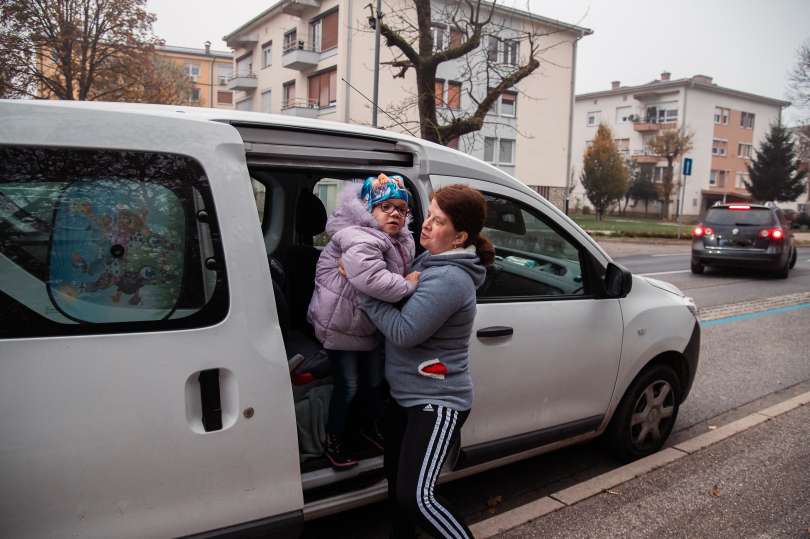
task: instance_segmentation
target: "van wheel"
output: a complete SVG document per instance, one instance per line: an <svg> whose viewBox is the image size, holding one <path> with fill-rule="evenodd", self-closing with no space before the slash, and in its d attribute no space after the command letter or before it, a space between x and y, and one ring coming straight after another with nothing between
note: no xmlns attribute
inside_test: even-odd
<svg viewBox="0 0 810 539"><path fill-rule="evenodd" d="M699 262L692 260L690 265L691 269L691 272L695 274L703 274L704 272L705 266Z"/></svg>
<svg viewBox="0 0 810 539"><path fill-rule="evenodd" d="M677 416L681 399L681 383L676 373L669 365L655 365L642 372L634 381L625 394L616 410L605 434L605 442L611 452L621 461L629 461L644 457L660 450L673 429Z"/></svg>

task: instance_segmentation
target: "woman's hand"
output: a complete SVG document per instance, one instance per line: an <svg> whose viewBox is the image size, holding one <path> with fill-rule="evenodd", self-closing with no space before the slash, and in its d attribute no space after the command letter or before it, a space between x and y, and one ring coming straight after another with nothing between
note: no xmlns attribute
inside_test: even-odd
<svg viewBox="0 0 810 539"><path fill-rule="evenodd" d="M345 278L347 278L347 274L344 267L343 262L341 257L338 262L338 270L341 275Z"/></svg>
<svg viewBox="0 0 810 539"><path fill-rule="evenodd" d="M410 273L404 278L408 281L410 281L414 283L418 283L419 275L420 277L420 272L415 271Z"/></svg>

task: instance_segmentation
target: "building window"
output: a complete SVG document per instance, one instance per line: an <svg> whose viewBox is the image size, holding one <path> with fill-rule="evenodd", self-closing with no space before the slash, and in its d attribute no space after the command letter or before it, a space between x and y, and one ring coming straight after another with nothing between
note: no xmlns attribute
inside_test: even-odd
<svg viewBox="0 0 810 539"><path fill-rule="evenodd" d="M190 79L194 81L198 80L200 73L200 65L195 63L186 63L185 66L185 73Z"/></svg>
<svg viewBox="0 0 810 539"><path fill-rule="evenodd" d="M320 108L324 108L335 105L336 101L336 90L337 86L336 82L337 74L336 68L311 76L308 80L308 96L310 105Z"/></svg>
<svg viewBox="0 0 810 539"><path fill-rule="evenodd" d="M712 155L719 156L727 156L727 141L719 139L714 139L712 146Z"/></svg>
<svg viewBox="0 0 810 539"><path fill-rule="evenodd" d="M741 121L740 126L744 128L753 129L755 121L755 114L751 113L743 112L741 114Z"/></svg>
<svg viewBox="0 0 810 539"><path fill-rule="evenodd" d="M237 102L235 106L236 110L243 111L251 111L252 109L252 100L251 98L247 98Z"/></svg>
<svg viewBox="0 0 810 539"><path fill-rule="evenodd" d="M297 29L293 29L284 33L283 42L283 52L293 49L298 47L297 38Z"/></svg>
<svg viewBox="0 0 810 539"><path fill-rule="evenodd" d="M615 139L615 143L618 151L626 157L629 153L629 138L624 138L622 139Z"/></svg>
<svg viewBox="0 0 810 539"><path fill-rule="evenodd" d="M673 102L669 103L663 103L647 107L646 111L645 120L648 123L675 123L678 119L678 114L677 103Z"/></svg>
<svg viewBox="0 0 810 539"><path fill-rule="evenodd" d="M622 124L631 122L632 111L632 107L628 106L622 107L617 107L616 112L616 124Z"/></svg>
<svg viewBox="0 0 810 539"><path fill-rule="evenodd" d="M514 165L514 155L515 139L501 139L493 137L485 137L484 142L484 160L497 165Z"/></svg>
<svg viewBox="0 0 810 539"><path fill-rule="evenodd" d="M238 59L236 63L236 71L235 76L243 77L252 75L252 56L250 53Z"/></svg>
<svg viewBox="0 0 810 539"><path fill-rule="evenodd" d="M446 49L447 45L445 41L446 29L444 25L434 23L431 27L431 31L433 42L433 51L436 52L441 51Z"/></svg>
<svg viewBox="0 0 810 539"><path fill-rule="evenodd" d="M728 125L729 121L730 113L730 109L726 108L719 107L715 107L714 120L715 124L722 125Z"/></svg>
<svg viewBox="0 0 810 539"><path fill-rule="evenodd" d="M744 143L738 143L738 157L747 159L751 159L752 151L752 145Z"/></svg>
<svg viewBox="0 0 810 539"><path fill-rule="evenodd" d="M217 64L216 67L216 76L218 84L223 86L226 85L228 80L232 74L233 65L227 64Z"/></svg>
<svg viewBox="0 0 810 539"><path fill-rule="evenodd" d="M711 170L710 174L709 185L714 186L720 187L724 187L725 183L726 171L722 170Z"/></svg>
<svg viewBox="0 0 810 539"><path fill-rule="evenodd" d="M653 170L653 183L663 183L665 177L666 171L666 167L655 167Z"/></svg>
<svg viewBox="0 0 810 539"><path fill-rule="evenodd" d="M448 81L447 86L447 104L448 108L457 110L461 108L461 88L462 86L460 82Z"/></svg>
<svg viewBox="0 0 810 539"><path fill-rule="evenodd" d="M744 181L751 181L749 180L749 176L747 173L741 172L737 172L736 174L736 178L735 187L742 189L746 188L745 187Z"/></svg>
<svg viewBox="0 0 810 539"><path fill-rule="evenodd" d="M262 47L262 67L264 68L268 67L272 65L272 41L265 43Z"/></svg>
<svg viewBox="0 0 810 539"><path fill-rule="evenodd" d="M337 47L338 35L338 11L335 10L317 19L311 23L311 37L313 49L320 52L329 50Z"/></svg>
<svg viewBox="0 0 810 539"><path fill-rule="evenodd" d="M294 106L295 98L295 81L289 81L283 84L282 109L287 108Z"/></svg>
<svg viewBox="0 0 810 539"><path fill-rule="evenodd" d="M233 104L233 96L232 92L224 91L217 91L217 104Z"/></svg>
<svg viewBox="0 0 810 539"><path fill-rule="evenodd" d="M499 42L500 40L495 36L490 36L488 40L487 47L487 60L491 63L497 63L498 59Z"/></svg>
<svg viewBox="0 0 810 539"><path fill-rule="evenodd" d="M435 104L437 108L445 107L444 94L444 79L435 79L434 87L435 97Z"/></svg>
<svg viewBox="0 0 810 539"><path fill-rule="evenodd" d="M200 89L195 87L191 89L190 101L194 103L199 102L200 100Z"/></svg>
<svg viewBox="0 0 810 539"><path fill-rule="evenodd" d="M590 127L599 125L600 119L601 111L592 111L588 112L586 118L587 118L586 125Z"/></svg>
<svg viewBox="0 0 810 539"><path fill-rule="evenodd" d="M271 90L266 90L261 93L261 112L264 112L268 113L272 112L271 109Z"/></svg>
<svg viewBox="0 0 810 539"><path fill-rule="evenodd" d="M449 34L450 44L449 42L450 48L455 48L460 46L462 42L462 32L458 30L454 29L450 29Z"/></svg>
<svg viewBox="0 0 810 539"><path fill-rule="evenodd" d="M536 192L541 196L549 200L550 194L550 186L529 185L529 187Z"/></svg>
<svg viewBox="0 0 810 539"><path fill-rule="evenodd" d="M503 64L514 66L518 65L518 58L519 42L516 40L505 40L503 43Z"/></svg>
<svg viewBox="0 0 810 539"><path fill-rule="evenodd" d="M499 113L501 116L516 117L516 107L517 93L513 92L504 92L500 97L500 108Z"/></svg>

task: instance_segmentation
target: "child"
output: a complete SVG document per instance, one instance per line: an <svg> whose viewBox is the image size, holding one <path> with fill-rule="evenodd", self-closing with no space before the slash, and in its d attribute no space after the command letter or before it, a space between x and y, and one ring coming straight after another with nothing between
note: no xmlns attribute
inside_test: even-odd
<svg viewBox="0 0 810 539"><path fill-rule="evenodd" d="M375 420L381 416L383 408L381 389L383 378L383 357L381 351L376 351L379 340L376 329L358 305L357 292L391 303L398 302L415 291L419 273L408 274L408 268L414 256L414 241L408 227L410 221L408 207L409 195L400 176L380 174L366 179L359 191L356 185L347 186L341 194L338 208L327 222L326 231L332 238L321 254L316 269L315 288L308 312L308 318L334 366L334 386L326 429L326 455L334 468L339 470L351 468L358 462L348 456L344 447L344 434L351 404L357 392L360 376L366 377L369 388L369 415ZM382 451L383 440L373 420L371 425L362 435Z"/></svg>

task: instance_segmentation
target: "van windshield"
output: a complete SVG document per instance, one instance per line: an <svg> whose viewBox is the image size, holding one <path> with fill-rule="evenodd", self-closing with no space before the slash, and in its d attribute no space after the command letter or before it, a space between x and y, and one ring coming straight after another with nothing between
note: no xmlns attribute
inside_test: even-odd
<svg viewBox="0 0 810 539"><path fill-rule="evenodd" d="M705 224L718 225L743 226L769 226L774 224L770 209L764 208L753 208L745 210L738 210L723 208L708 209L705 220Z"/></svg>

